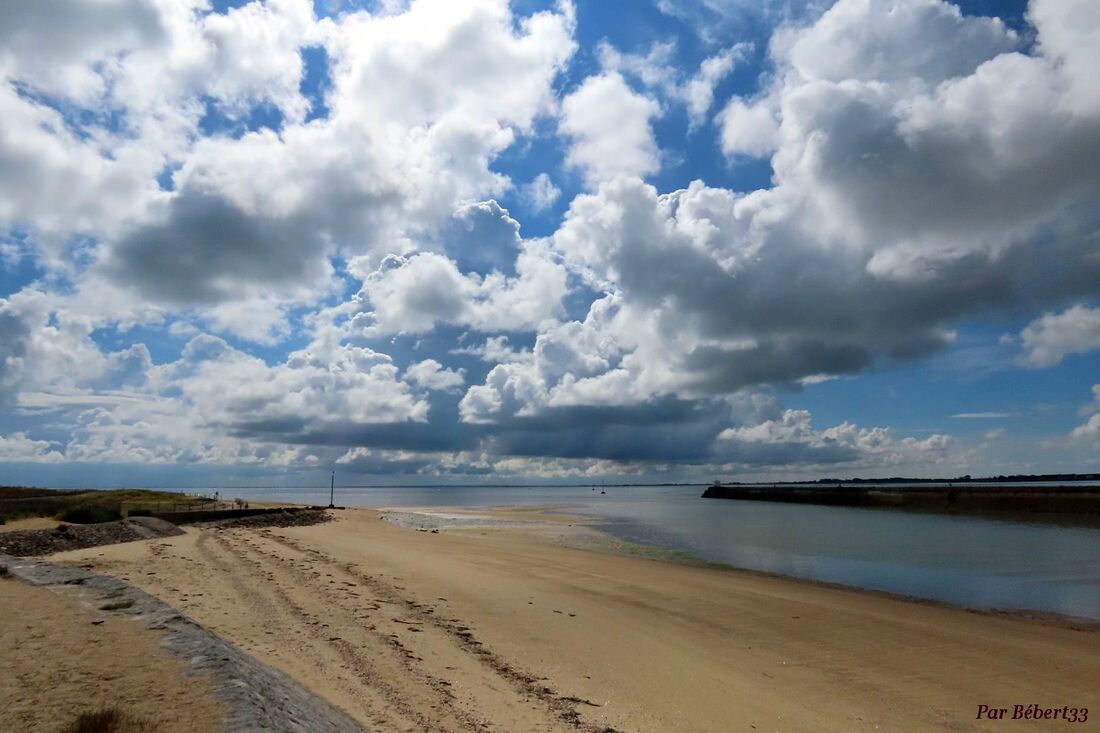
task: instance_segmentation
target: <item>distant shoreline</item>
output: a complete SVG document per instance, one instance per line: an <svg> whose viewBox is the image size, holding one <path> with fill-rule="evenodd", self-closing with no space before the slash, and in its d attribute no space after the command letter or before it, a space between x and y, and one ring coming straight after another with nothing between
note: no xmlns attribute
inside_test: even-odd
<svg viewBox="0 0 1100 733"><path fill-rule="evenodd" d="M741 482L732 481L726 482L716 482L722 485L741 485L750 486L783 485L789 486L806 485L857 484L865 485L918 484L966 485L975 484L1001 484L1008 485L1032 483L1057 483L1100 482L1100 474L1066 473L1068 474L1042 474L1002 475L986 477L972 477L968 475L952 478L922 478L900 477L874 478L833 478L829 477L809 480Z"/></svg>

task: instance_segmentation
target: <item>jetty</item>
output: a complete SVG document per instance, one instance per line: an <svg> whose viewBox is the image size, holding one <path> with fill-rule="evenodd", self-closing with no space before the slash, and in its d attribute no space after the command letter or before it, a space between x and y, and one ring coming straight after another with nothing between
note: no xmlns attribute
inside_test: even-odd
<svg viewBox="0 0 1100 733"><path fill-rule="evenodd" d="M702 492L703 498L780 502L837 506L880 508L957 514L996 515L1034 520L1051 520L1100 525L1100 486L1090 485L983 484L915 486L847 485L782 485L740 484L728 485L715 483Z"/></svg>

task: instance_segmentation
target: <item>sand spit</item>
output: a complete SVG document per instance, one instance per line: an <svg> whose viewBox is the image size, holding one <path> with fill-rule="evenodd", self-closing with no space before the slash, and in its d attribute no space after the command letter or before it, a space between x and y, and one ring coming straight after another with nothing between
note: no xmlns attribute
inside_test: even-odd
<svg viewBox="0 0 1100 733"><path fill-rule="evenodd" d="M118 618L128 617L160 635L160 646L184 662L188 674L205 676L210 691L222 702L221 723L212 727L177 725L172 730L221 730L231 733L259 730L305 732L357 733L363 730L361 726L281 672L268 667L197 624L160 600L127 583L77 567L70 567L0 555L0 561L16 578L61 594L76 595L83 602L98 610L100 616ZM104 657L123 652L117 644L98 650ZM165 690L151 690L150 694L164 696ZM157 730L169 730L158 724Z"/></svg>
<svg viewBox="0 0 1100 733"><path fill-rule="evenodd" d="M792 731L1003 731L1002 722L976 719L978 706L1031 704L1100 708L1100 634L1015 618L1004 618L755 574L584 551L550 544L547 533L510 525L422 531L401 527L370 510L347 510L328 523L305 527L246 529L189 529L184 536L56 555L56 561L92 565L157 595L264 662L285 672L374 731ZM559 521L556 532L576 529Z"/></svg>

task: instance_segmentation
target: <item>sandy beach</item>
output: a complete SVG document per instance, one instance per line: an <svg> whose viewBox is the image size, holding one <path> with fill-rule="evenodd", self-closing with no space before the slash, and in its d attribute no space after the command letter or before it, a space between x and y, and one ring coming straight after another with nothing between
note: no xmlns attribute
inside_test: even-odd
<svg viewBox="0 0 1100 733"><path fill-rule="evenodd" d="M260 529L189 529L184 536L62 553L50 559L89 567L136 584L305 685L377 731L807 731L1048 730L1052 722L977 720L979 705L1012 709L1014 705L1089 707L1100 713L1100 634L1055 623L971 612L780 578L567 547L557 543L575 529L566 509L555 509L543 524L416 531L384 520L372 509L336 511L336 521L308 527ZM537 512L512 511L512 519L537 519Z"/></svg>
<svg viewBox="0 0 1100 733"><path fill-rule="evenodd" d="M96 606L71 594L65 596L12 579L0 579L0 637L2 681L0 685L0 730L51 733L64 730L82 715L113 708L125 716L119 732L160 731L167 733L213 733L220 730L225 708L211 691L206 677L185 674L186 664L159 647L159 635L132 622L97 611Z"/></svg>

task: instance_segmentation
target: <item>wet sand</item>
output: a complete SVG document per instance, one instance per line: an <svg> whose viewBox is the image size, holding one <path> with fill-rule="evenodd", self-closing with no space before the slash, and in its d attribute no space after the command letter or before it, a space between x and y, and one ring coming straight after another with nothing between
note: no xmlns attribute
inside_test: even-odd
<svg viewBox="0 0 1100 733"><path fill-rule="evenodd" d="M1039 730L1045 723L976 721L978 706L1040 705L1090 707L1100 716L1100 633L1016 618L992 616L768 576L582 550L558 544L593 530L571 524L559 508L555 521L532 527L509 525L423 532L393 525L369 509L337 512L337 521L309 527L260 530L191 529L181 537L63 553L53 559L85 564L134 583L300 681L376 731L563 731L576 730L665 731L851 731L1004 730L1007 725ZM532 518L527 509L495 516Z"/></svg>

